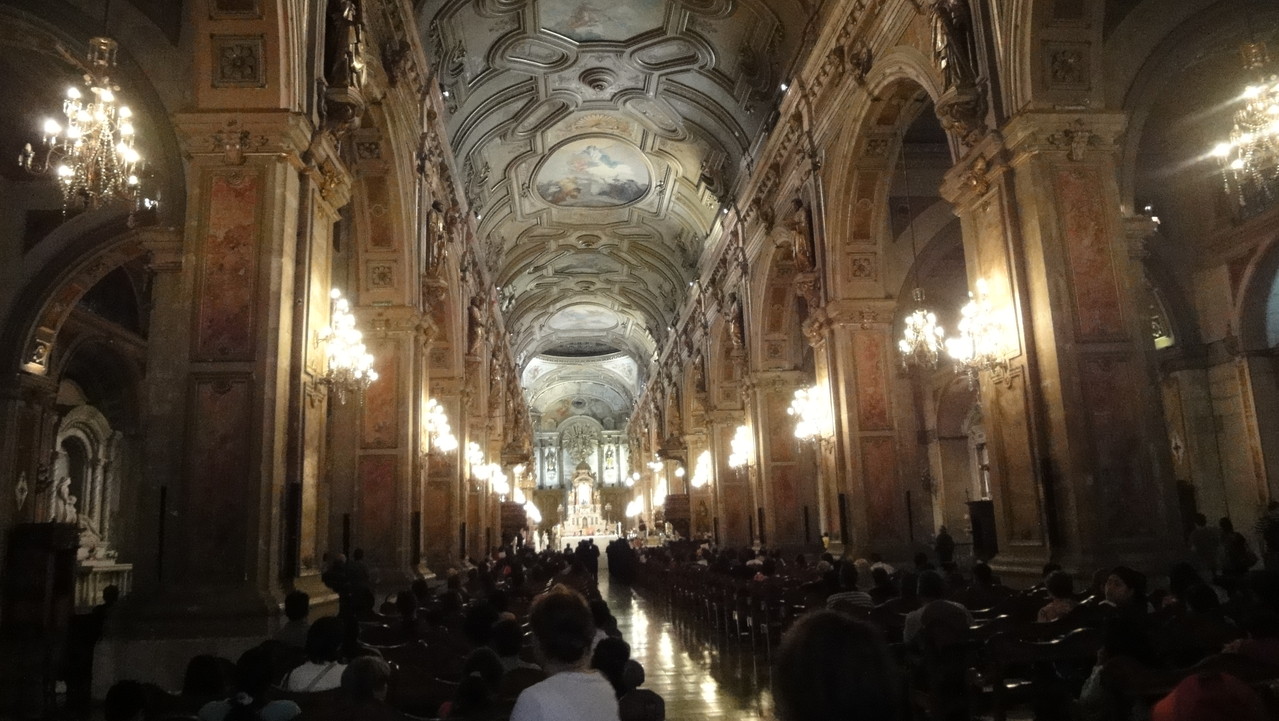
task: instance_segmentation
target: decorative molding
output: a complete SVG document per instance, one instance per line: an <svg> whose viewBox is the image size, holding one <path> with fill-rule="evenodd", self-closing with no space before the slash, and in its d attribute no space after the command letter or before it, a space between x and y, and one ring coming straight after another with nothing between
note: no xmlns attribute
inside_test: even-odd
<svg viewBox="0 0 1279 721"><path fill-rule="evenodd" d="M211 38L213 76L211 85L216 88L262 88L266 86L266 73L264 51L265 38L261 35L223 35L213 34Z"/></svg>

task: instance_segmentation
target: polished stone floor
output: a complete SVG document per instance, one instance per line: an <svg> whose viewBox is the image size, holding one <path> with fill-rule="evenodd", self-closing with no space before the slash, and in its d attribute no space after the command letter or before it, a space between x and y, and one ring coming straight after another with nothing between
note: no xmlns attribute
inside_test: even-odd
<svg viewBox="0 0 1279 721"><path fill-rule="evenodd" d="M601 573L600 590L618 621L620 629L631 647L632 655L646 670L645 687L661 695L665 699L667 720L678 721L771 721L773 717L769 681L769 670L762 650L756 651L748 644L716 643L704 628L689 628L672 623L651 600L623 585L609 582L606 573Z"/></svg>

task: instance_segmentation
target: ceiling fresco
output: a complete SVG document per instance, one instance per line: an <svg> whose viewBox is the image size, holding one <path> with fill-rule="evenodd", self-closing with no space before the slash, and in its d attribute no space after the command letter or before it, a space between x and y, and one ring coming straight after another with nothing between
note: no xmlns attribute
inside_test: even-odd
<svg viewBox="0 0 1279 721"><path fill-rule="evenodd" d="M472 212L476 214L487 263L501 289L514 352L521 362L561 348L575 355L625 353L644 367L661 343L687 289L720 209L748 172L748 155L769 129L816 4L814 0L426 0L419 5L419 25L440 79L450 140Z"/></svg>

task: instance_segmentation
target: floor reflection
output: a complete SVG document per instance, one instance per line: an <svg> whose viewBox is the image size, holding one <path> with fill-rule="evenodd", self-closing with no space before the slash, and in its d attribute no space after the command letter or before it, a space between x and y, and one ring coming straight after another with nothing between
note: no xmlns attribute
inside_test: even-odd
<svg viewBox="0 0 1279 721"><path fill-rule="evenodd" d="M772 721L771 697L768 691L769 673L762 651L755 653L748 643L715 643L710 629L676 626L647 598L620 584L611 584L601 573L600 587L619 623L619 627L632 649L632 657L642 663L646 671L645 686L663 696L666 704L666 716L673 721Z"/></svg>

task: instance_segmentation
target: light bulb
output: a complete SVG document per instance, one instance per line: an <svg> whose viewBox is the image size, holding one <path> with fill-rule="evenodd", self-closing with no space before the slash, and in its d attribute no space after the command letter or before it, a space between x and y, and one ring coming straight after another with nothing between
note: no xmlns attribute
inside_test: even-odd
<svg viewBox="0 0 1279 721"><path fill-rule="evenodd" d="M50 118L45 120L43 128L44 132L47 136L57 136L62 130L62 126L54 120Z"/></svg>

